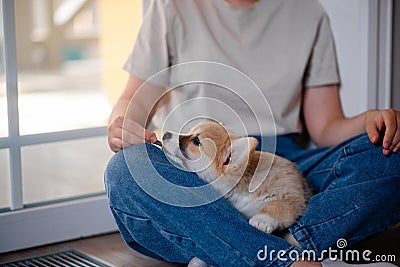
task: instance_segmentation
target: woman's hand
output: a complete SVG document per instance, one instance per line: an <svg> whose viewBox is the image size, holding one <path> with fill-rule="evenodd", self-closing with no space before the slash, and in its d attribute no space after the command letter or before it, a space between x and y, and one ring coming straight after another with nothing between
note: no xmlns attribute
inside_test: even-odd
<svg viewBox="0 0 400 267"><path fill-rule="evenodd" d="M384 110L371 110L365 113L365 129L372 143L377 144L381 137L383 137L382 146L383 144L383 154L388 155L392 152L396 153L400 148L400 111L392 109L388 109ZM380 135L383 134L383 136Z"/></svg>
<svg viewBox="0 0 400 267"><path fill-rule="evenodd" d="M153 92L152 94L148 93L140 93L140 97L138 97L138 90L144 82L143 80L131 75L128 80L125 89L114 107L110 117L108 128L108 142L112 151L117 152L128 146L148 142L153 143L157 141L156 134L146 130L137 122L144 121L149 118L148 117L152 108L157 101L158 97L163 94L163 89L159 87L153 86L147 83L147 87L151 87L149 91ZM126 114L130 104L135 107L135 113L130 112L129 120L123 115ZM140 102L131 103L134 95L136 96L135 100Z"/></svg>
<svg viewBox="0 0 400 267"><path fill-rule="evenodd" d="M307 128L314 142L320 146L332 146L344 141L349 138L366 132L371 142L375 144L382 141L383 148L382 153L386 156L393 152L396 153L400 148L400 111L392 109L382 110L371 110L361 114L352 118L345 118L340 103L339 89L338 85L329 85L305 89L303 99L303 113Z"/></svg>
<svg viewBox="0 0 400 267"><path fill-rule="evenodd" d="M145 129L139 124L132 120L126 119L122 116L117 116L109 123L108 128L108 142L110 147L112 151L117 152L124 148L132 145L137 144L148 142L153 143L157 140L155 133L150 132Z"/></svg>

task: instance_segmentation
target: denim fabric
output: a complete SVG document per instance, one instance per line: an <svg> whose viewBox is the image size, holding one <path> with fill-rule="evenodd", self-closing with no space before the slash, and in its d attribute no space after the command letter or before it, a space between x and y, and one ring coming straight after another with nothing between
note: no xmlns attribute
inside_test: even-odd
<svg viewBox="0 0 400 267"><path fill-rule="evenodd" d="M159 260L185 263L195 256L214 266L290 266L291 260L284 261L290 253L300 251L282 239L259 231L251 226L223 197L206 205L187 207L172 205L150 196L157 192L163 195L171 193L170 199L184 202L191 198L195 200L214 196L216 192L207 192L202 196L191 189L206 185L195 174L181 170L170 163L160 149L152 145L135 145L115 154L108 164L105 176L105 182L111 209L124 240L133 249L143 254ZM276 153L293 161L315 189L316 193L310 200L305 214L290 230L303 249L312 249L318 253L335 244L339 238L344 238L351 244L384 230L395 224L400 218L400 158L398 153L387 157L381 153L381 147L373 145L366 135L360 135L332 148L320 148L308 150L301 149L290 136L278 136L277 141ZM154 169L168 181L180 186L182 192L173 192L169 190L167 185L147 190L153 183ZM283 251L279 256L260 260L256 254L267 245L268 251ZM268 142L268 138L258 138L264 142Z"/></svg>

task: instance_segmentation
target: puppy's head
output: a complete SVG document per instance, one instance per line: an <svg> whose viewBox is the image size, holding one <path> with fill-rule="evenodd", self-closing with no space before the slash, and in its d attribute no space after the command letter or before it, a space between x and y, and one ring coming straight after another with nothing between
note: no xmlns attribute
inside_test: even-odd
<svg viewBox="0 0 400 267"><path fill-rule="evenodd" d="M258 143L257 139L250 137L239 138L233 133L229 131L221 124L214 122L201 122L191 129L188 134L180 134L168 132L164 133L162 140L163 142L163 149L167 156L184 166L190 171L198 173L201 177L209 182L228 172L235 172L246 167L251 154L253 153Z"/></svg>

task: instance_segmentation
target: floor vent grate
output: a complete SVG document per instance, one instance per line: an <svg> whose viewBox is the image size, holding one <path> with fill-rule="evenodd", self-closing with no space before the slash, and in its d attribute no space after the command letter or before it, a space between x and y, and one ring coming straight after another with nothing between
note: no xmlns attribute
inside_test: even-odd
<svg viewBox="0 0 400 267"><path fill-rule="evenodd" d="M111 267L111 266L91 257L75 250L71 250L58 253L32 258L27 259L8 263L0 264L1 267Z"/></svg>

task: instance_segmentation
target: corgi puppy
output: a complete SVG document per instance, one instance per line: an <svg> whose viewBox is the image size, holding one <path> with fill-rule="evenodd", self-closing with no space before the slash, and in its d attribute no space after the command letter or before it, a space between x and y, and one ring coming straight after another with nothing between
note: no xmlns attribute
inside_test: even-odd
<svg viewBox="0 0 400 267"><path fill-rule="evenodd" d="M190 171L197 173L200 178L209 183L249 220L250 224L260 230L269 233L289 227L302 215L306 208L306 203L311 195L311 191L304 178L297 170L294 164L288 160L270 153L255 150L258 144L258 139L251 137L239 137L229 131L221 124L214 122L201 122L191 129L188 134L179 134L165 131L162 136L162 148L167 156Z"/></svg>

